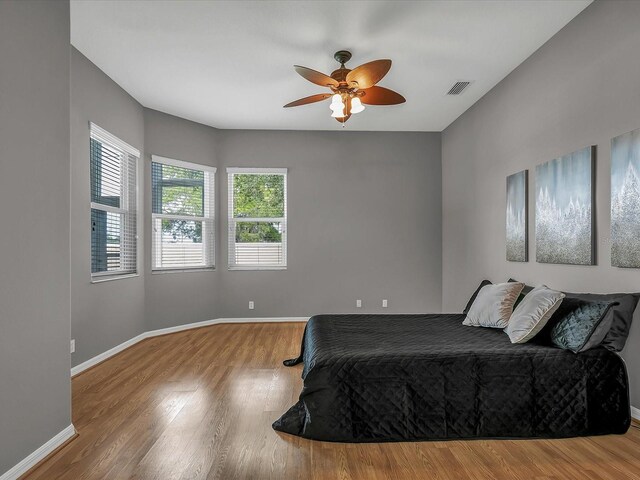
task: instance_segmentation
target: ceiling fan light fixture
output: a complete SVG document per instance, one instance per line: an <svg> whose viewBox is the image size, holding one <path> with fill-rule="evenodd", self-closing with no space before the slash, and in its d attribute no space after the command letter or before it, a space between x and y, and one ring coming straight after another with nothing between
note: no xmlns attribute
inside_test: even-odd
<svg viewBox="0 0 640 480"><path fill-rule="evenodd" d="M361 101L359 97L354 97L351 101L351 112L352 114L356 114L361 112L365 110L365 108Z"/></svg>
<svg viewBox="0 0 640 480"><path fill-rule="evenodd" d="M332 101L330 105L330 109L332 110L332 118L343 118L345 115L345 111L346 107L340 94L336 94L332 96Z"/></svg>
<svg viewBox="0 0 640 480"><path fill-rule="evenodd" d="M289 103L284 107L290 107L304 105L321 101L331 97L330 109L332 112L331 116L344 125L351 115L359 113L365 110L365 105L397 105L405 102L405 98L392 90L376 85L386 74L389 70L392 62L388 59L375 60L351 69L346 68L345 63L352 57L350 52L341 50L333 56L340 63L340 67L329 75L304 67L296 65L294 67L295 71L304 78L312 83L329 88L331 93L312 95Z"/></svg>
<svg viewBox="0 0 640 480"><path fill-rule="evenodd" d="M341 118L345 117L345 113L344 108L340 108L342 109L332 109L333 111L331 115L331 117L336 118Z"/></svg>
<svg viewBox="0 0 640 480"><path fill-rule="evenodd" d="M346 108L342 98L340 94L336 94L332 96L332 101L329 108L332 110L342 109Z"/></svg>

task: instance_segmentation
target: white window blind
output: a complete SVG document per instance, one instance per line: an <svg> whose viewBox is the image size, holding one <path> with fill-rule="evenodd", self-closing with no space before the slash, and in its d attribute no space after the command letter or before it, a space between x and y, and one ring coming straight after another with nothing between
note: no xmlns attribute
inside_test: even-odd
<svg viewBox="0 0 640 480"><path fill-rule="evenodd" d="M152 160L152 211L153 233L153 270L174 270L215 268L215 192L215 168L153 155Z"/></svg>
<svg viewBox="0 0 640 480"><path fill-rule="evenodd" d="M230 270L285 269L287 264L287 207L286 203L287 169L228 168L228 261Z"/></svg>
<svg viewBox="0 0 640 480"><path fill-rule="evenodd" d="M90 167L91 211L91 267L92 277L129 274L137 273L137 164L140 154L138 150L117 138L95 124L90 123Z"/></svg>

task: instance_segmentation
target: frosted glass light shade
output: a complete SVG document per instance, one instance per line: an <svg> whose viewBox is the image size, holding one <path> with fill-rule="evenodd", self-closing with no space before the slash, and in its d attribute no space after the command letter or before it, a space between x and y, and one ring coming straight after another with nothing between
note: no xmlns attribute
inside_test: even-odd
<svg viewBox="0 0 640 480"><path fill-rule="evenodd" d="M352 114L356 114L361 112L365 110L365 108L358 97L354 97L351 101L351 112Z"/></svg>

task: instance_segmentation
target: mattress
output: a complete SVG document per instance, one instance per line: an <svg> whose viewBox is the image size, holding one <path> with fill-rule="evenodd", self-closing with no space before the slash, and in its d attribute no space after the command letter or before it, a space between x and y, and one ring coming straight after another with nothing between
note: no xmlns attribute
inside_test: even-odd
<svg viewBox="0 0 640 480"><path fill-rule="evenodd" d="M553 438L626 433L631 421L626 367L620 356L602 347L577 354L533 341L525 344L511 344L507 335L498 329L463 326L464 314L421 315L317 315L308 320L299 357L285 362L289 367L303 362L303 388L298 401L272 425L275 430L311 439L342 442L373 442L489 438Z"/></svg>

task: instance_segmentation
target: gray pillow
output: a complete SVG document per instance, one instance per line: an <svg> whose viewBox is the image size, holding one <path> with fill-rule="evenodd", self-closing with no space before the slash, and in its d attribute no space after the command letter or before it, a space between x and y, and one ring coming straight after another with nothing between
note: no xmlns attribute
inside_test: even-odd
<svg viewBox="0 0 640 480"><path fill-rule="evenodd" d="M601 345L603 338L606 334L608 329L606 327L601 329L598 328L601 324L606 323L606 319L611 308L617 304L614 302L591 302L579 300L574 300L575 308L571 309L567 315L557 321L551 331L551 338L552 342L555 346L573 351L575 353L582 352Z"/></svg>
<svg viewBox="0 0 640 480"><path fill-rule="evenodd" d="M573 298L590 302L598 302L615 303L607 312L608 317L602 320L610 326L601 344L610 350L618 352L623 350L628 336L636 307L640 298L640 293L622 293L602 294L580 293L566 293L567 298Z"/></svg>
<svg viewBox="0 0 640 480"><path fill-rule="evenodd" d="M544 285L536 287L529 292L514 310L508 322L507 326L504 330L508 335L512 343L525 343L531 339L540 332L563 301L565 294L561 292L550 289Z"/></svg>

